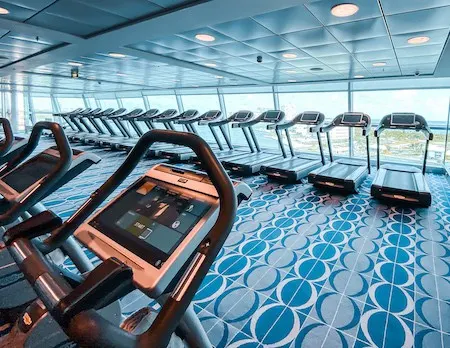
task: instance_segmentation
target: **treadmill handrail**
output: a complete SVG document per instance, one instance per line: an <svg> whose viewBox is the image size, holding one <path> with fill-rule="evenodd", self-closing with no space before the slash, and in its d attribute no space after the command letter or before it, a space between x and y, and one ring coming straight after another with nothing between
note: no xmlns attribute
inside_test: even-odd
<svg viewBox="0 0 450 348"><path fill-rule="evenodd" d="M27 144L19 154L0 168L0 178L10 173L34 151L38 145L44 130L49 130L53 134L60 157L57 163L51 171L45 177L41 179L37 187L18 202L14 202L7 211L0 215L0 224L3 225L15 221L23 212L28 210L37 203L35 198L40 196L42 192L46 192L54 182L59 181L66 173L69 170L72 163L72 150L62 127L59 123L42 121L35 124L33 128Z"/></svg>
<svg viewBox="0 0 450 348"><path fill-rule="evenodd" d="M117 327L91 309L96 303L89 303L89 306L79 306L83 311L65 317L65 309L71 306L70 295L73 291L59 274L53 271L46 261L29 239L23 237L10 242L9 249L14 256L25 250L27 256L17 263L39 295L44 294L41 299L48 310L65 331L70 333L70 337L82 345L93 346L110 346L113 341L115 346L134 347L162 347L167 345L181 318L192 301L201 283L215 259L232 228L237 208L237 199L232 182L223 167L206 142L200 137L190 133L161 130L152 130L142 136L127 158L111 177L90 197L74 215L52 234L53 237L64 236L64 240L71 235L128 176L138 164L150 146L156 142L161 142L190 147L203 162L210 164L205 169L218 194L220 203L217 220L209 232L202 241L194 254L195 272L194 276L186 277L187 272L192 271L193 263L189 264L186 271L173 292L162 307L151 327L142 334L135 336ZM104 268L110 267L111 261L97 266L95 273L101 273ZM44 284L36 280L41 277L50 280ZM56 298L46 294L58 294ZM92 286L100 286L95 282ZM84 298L77 298L78 302Z"/></svg>
<svg viewBox="0 0 450 348"><path fill-rule="evenodd" d="M391 124L392 116L397 113L392 113L383 117L380 123L377 127L374 132L377 142L377 169L380 169L380 140L381 134L385 129L398 130L414 130L417 132L422 132L424 135L426 140L425 147L423 162L422 170L422 174L425 175L426 171L426 165L427 161L428 153L429 142L434 139L434 135L431 130L426 120L423 116L417 114L409 113L402 113L404 114L413 115L420 121L416 123L416 127L404 127L396 125L394 126Z"/></svg>
<svg viewBox="0 0 450 348"><path fill-rule="evenodd" d="M4 118L0 118L0 124L2 125L4 136L4 138L0 145L0 157L1 157L8 153L11 149L15 140L12 129L11 124L8 119Z"/></svg>

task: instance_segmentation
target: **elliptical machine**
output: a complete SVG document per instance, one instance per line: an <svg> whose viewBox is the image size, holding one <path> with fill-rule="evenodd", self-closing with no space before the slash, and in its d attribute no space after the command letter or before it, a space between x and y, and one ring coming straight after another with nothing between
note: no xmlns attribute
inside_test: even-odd
<svg viewBox="0 0 450 348"><path fill-rule="evenodd" d="M39 298L25 310L9 335L0 341L2 347L12 343L33 347L39 337L53 337L47 346L61 344L55 337L69 338L82 346L111 347L161 347L176 342L180 343L180 337L171 336L177 329L191 346L206 347L211 345L191 305L192 299L231 230L239 201L250 198L251 190L245 183L232 182L206 142L194 134L154 129L143 136L120 167L64 224L48 211L43 213L24 224L18 225L6 232L4 239L8 249ZM88 218L96 209L128 176L155 141L190 147L205 164L206 174L162 164L151 169L116 197L105 208ZM74 288L52 268L43 256L57 247L73 233L77 239L104 261L86 276L84 281ZM120 328L100 316L96 310L126 295L136 288L158 301L162 307L157 316L146 315L135 326L127 323ZM31 239L52 232L40 245L32 244ZM59 328L55 332L55 321Z"/></svg>

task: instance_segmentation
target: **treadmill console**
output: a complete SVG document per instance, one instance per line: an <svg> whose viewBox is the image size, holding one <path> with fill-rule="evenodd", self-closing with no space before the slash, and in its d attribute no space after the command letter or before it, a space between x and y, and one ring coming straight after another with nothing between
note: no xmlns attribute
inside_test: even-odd
<svg viewBox="0 0 450 348"><path fill-rule="evenodd" d="M312 124L310 123L316 124L319 120L320 113L316 112L306 112L302 114L299 121L303 123L305 123Z"/></svg>
<svg viewBox="0 0 450 348"><path fill-rule="evenodd" d="M201 120L207 121L214 120L221 115L221 111L217 110L211 110L213 111L209 111L202 115Z"/></svg>
<svg viewBox="0 0 450 348"><path fill-rule="evenodd" d="M414 114L402 114L398 113L396 114L392 114L391 117L391 124L392 126L411 127L415 127L416 125L416 115Z"/></svg>
<svg viewBox="0 0 450 348"><path fill-rule="evenodd" d="M263 122L277 123L283 119L285 114L284 113L284 112L276 110L270 110L272 111L268 111L264 112L262 119Z"/></svg>
<svg viewBox="0 0 450 348"><path fill-rule="evenodd" d="M231 120L235 122L241 122L248 121L253 115L254 114L250 111L240 111L232 115Z"/></svg>
<svg viewBox="0 0 450 348"><path fill-rule="evenodd" d="M358 114L348 113L344 113L342 119L342 124L346 124L350 125L359 124L363 123L363 114Z"/></svg>
<svg viewBox="0 0 450 348"><path fill-rule="evenodd" d="M164 118L173 116L179 112L175 109L168 109L161 113L162 114L157 115L159 119L160 118Z"/></svg>
<svg viewBox="0 0 450 348"><path fill-rule="evenodd" d="M134 283L149 296L157 296L163 293L192 255L217 219L219 204L218 194L207 175L202 173L162 164L156 166L150 170L76 231L74 236L102 259L116 257L133 269ZM235 182L235 189L238 194L243 184Z"/></svg>

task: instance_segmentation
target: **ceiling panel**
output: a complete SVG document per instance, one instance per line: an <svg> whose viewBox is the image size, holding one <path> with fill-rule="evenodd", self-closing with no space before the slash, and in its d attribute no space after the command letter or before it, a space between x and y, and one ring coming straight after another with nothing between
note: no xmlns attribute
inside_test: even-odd
<svg viewBox="0 0 450 348"><path fill-rule="evenodd" d="M238 41L250 40L273 35L271 31L259 24L254 20L250 18L240 20L219 24L211 27L221 33Z"/></svg>
<svg viewBox="0 0 450 348"><path fill-rule="evenodd" d="M263 52L275 52L283 50L290 50L296 48L285 40L278 36L272 36L246 41L244 43L259 50Z"/></svg>
<svg viewBox="0 0 450 348"><path fill-rule="evenodd" d="M428 9L438 7L446 6L450 6L450 0L413 0L403 1L381 0L382 8L386 15L396 14L405 12L409 12Z"/></svg>
<svg viewBox="0 0 450 348"><path fill-rule="evenodd" d="M387 22L392 35L422 31L441 29L445 28L449 28L450 22L449 20L450 16L450 6L445 7L430 9L419 11L387 16Z"/></svg>
<svg viewBox="0 0 450 348"><path fill-rule="evenodd" d="M162 55L173 52L175 50L170 48L169 48L147 41L143 41L145 42L141 42L134 44L126 46L127 47L132 48L143 51L157 54Z"/></svg>
<svg viewBox="0 0 450 348"><path fill-rule="evenodd" d="M433 45L438 44L444 45L447 39L449 33L449 29L447 28L445 29L426 31L413 32L405 34L393 35L391 40L396 48L405 47L413 47L408 43L408 39L419 36L428 36L430 39L430 41L415 47L425 47L429 45Z"/></svg>
<svg viewBox="0 0 450 348"><path fill-rule="evenodd" d="M236 41L229 37L210 28L202 28L194 31L184 32L186 33L179 34L179 36L205 46L215 46L232 42ZM214 41L210 42L201 41L195 38L196 34L204 34L213 36L215 39Z"/></svg>
<svg viewBox="0 0 450 348"><path fill-rule="evenodd" d="M306 11L304 5L296 7L293 7L257 16L253 17L256 21L276 34L282 34L310 29L320 27L321 23L310 13Z"/></svg>
<svg viewBox="0 0 450 348"><path fill-rule="evenodd" d="M78 0L74 0L80 3L91 7L97 9L122 17L133 19L151 14L163 10L163 7L149 1L145 0Z"/></svg>
<svg viewBox="0 0 450 348"><path fill-rule="evenodd" d="M27 21L27 23L39 26L45 28L51 29L75 35L86 36L94 32L101 30L101 28L92 24L82 23L58 16L53 15L45 13L40 13L39 15L34 17Z"/></svg>
<svg viewBox="0 0 450 348"><path fill-rule="evenodd" d="M303 48L304 51L314 57L324 57L328 56L339 55L347 53L347 51L340 43L336 43L334 44L330 44L318 46L311 47L307 47Z"/></svg>
<svg viewBox="0 0 450 348"><path fill-rule="evenodd" d="M216 49L231 55L236 56L246 56L251 54L258 53L259 51L243 43L237 42L227 43L229 44L220 45L215 47Z"/></svg>
<svg viewBox="0 0 450 348"><path fill-rule="evenodd" d="M282 35L287 41L291 43L295 46L300 48L314 46L336 43L337 41L324 27L320 28L302 31L286 34Z"/></svg>
<svg viewBox="0 0 450 348"><path fill-rule="evenodd" d="M331 10L335 5L343 3L343 0L327 0L323 1L319 1L308 3L305 5L308 9L322 24L326 26L353 21L358 21L364 19L372 18L381 16L381 12L378 5L377 1L359 0L352 0L351 3L359 6L359 11L354 15L350 17L336 17L331 14Z"/></svg>
<svg viewBox="0 0 450 348"><path fill-rule="evenodd" d="M375 19L370 19L352 22L331 26L327 28L334 37L341 42L367 39L386 36L387 32L386 27L382 18L373 18Z"/></svg>
<svg viewBox="0 0 450 348"><path fill-rule="evenodd" d="M345 48L351 53L356 53L361 52L381 50L388 49L392 48L392 44L390 39L387 35L383 37L379 37L361 40L350 41L342 43Z"/></svg>

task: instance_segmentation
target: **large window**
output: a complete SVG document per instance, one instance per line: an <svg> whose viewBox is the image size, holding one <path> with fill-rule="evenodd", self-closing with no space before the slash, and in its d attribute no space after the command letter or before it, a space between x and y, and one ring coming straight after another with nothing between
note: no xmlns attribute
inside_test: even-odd
<svg viewBox="0 0 450 348"><path fill-rule="evenodd" d="M136 109L141 109L145 110L145 106L144 101L142 97L138 97L134 98L121 98L121 100L123 107L127 109L130 112Z"/></svg>
<svg viewBox="0 0 450 348"><path fill-rule="evenodd" d="M315 92L307 93L279 93L279 99L280 107L286 114L287 119L291 119L305 111L316 111L321 112L325 115L326 119L325 123L330 123L338 114L348 111L348 100L346 92ZM318 153L318 145L317 136L308 132L307 127L298 126L290 130L294 150L298 152L301 151L314 152ZM349 152L349 130L346 128L335 128L331 133L333 154L340 155L348 156ZM326 140L325 136L323 136L324 151L327 151Z"/></svg>
<svg viewBox="0 0 450 348"><path fill-rule="evenodd" d="M57 100L60 111L61 112L70 112L76 109L80 108L84 108L85 106L83 99L80 97L57 97L56 100Z"/></svg>
<svg viewBox="0 0 450 348"><path fill-rule="evenodd" d="M211 110L220 110L220 106L219 99L217 94L212 94L210 95L182 95L182 101L184 110L194 109L199 111L200 115L204 113ZM207 141L211 143L215 143L215 141L208 126L195 126L197 130L199 135Z"/></svg>
<svg viewBox="0 0 450 348"><path fill-rule="evenodd" d="M240 110L248 110L253 112L256 117L265 111L274 109L273 93L256 93L254 94L225 94L224 99L227 112L229 116ZM260 146L266 148L277 148L278 144L275 132L266 130L267 124L262 123L253 127ZM233 129L230 131L233 144L239 145L248 146L241 129Z"/></svg>
<svg viewBox="0 0 450 348"><path fill-rule="evenodd" d="M53 114L53 110L52 101L50 97L51 96L46 97L42 96L32 96L32 102L34 118L36 122L43 121L53 121L54 119ZM19 98L22 100L23 98L24 97Z"/></svg>
<svg viewBox="0 0 450 348"><path fill-rule="evenodd" d="M381 118L393 112L411 112L424 116L428 122L429 126L433 128L434 139L430 144L428 160L433 164L442 164L444 159L446 132L445 128L447 123L450 89L429 89L427 90L407 90L369 91L353 92L353 99L354 110L364 112L370 115L374 126L378 125ZM410 162L421 163L425 148L425 140L422 134L411 131L399 131L389 130L382 133L380 149L382 160L404 160ZM364 156L363 138L356 133L354 137L354 148L355 156ZM376 155L376 142L373 138L371 142L372 154Z"/></svg>
<svg viewBox="0 0 450 348"><path fill-rule="evenodd" d="M146 97L151 109L157 109L161 112L162 112L168 109L178 109L178 106L177 101L175 95L160 95L156 96L148 96Z"/></svg>
<svg viewBox="0 0 450 348"><path fill-rule="evenodd" d="M99 101L101 108L106 109L110 108L117 109L119 108L118 101L115 99L100 99Z"/></svg>

